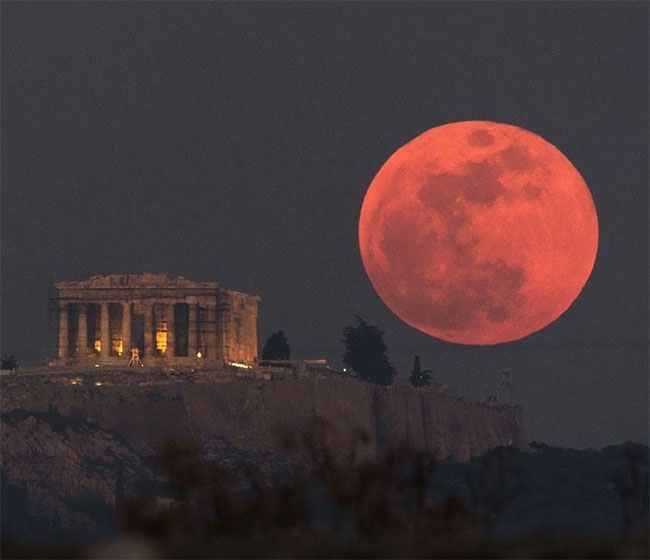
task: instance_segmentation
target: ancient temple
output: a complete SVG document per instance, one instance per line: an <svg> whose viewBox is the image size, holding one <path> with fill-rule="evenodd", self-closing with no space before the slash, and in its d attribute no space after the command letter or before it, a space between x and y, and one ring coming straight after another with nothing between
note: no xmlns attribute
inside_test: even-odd
<svg viewBox="0 0 650 560"><path fill-rule="evenodd" d="M60 282L55 285L55 300L58 312L58 356L53 365L76 365L89 364L127 366L135 355L145 366L184 365L195 367L212 367L226 363L251 364L257 359L257 320L259 297L221 288L217 282L193 282L182 277L170 278L162 274L115 274L92 277L86 280Z"/></svg>

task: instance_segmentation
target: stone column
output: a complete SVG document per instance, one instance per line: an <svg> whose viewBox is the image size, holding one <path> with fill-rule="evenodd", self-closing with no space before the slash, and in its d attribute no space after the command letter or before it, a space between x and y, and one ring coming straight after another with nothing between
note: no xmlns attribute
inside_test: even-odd
<svg viewBox="0 0 650 560"><path fill-rule="evenodd" d="M106 302L102 302L100 306L100 331L101 351L100 355L103 361L107 361L110 357L111 344L109 314L109 304Z"/></svg>
<svg viewBox="0 0 650 560"><path fill-rule="evenodd" d="M247 322L248 339L247 343L249 354L249 359L252 361L258 358L257 335L257 314L254 306L250 304L248 305Z"/></svg>
<svg viewBox="0 0 650 560"><path fill-rule="evenodd" d="M65 361L68 357L68 304L64 304L59 306L59 326L58 349L58 358Z"/></svg>
<svg viewBox="0 0 650 560"><path fill-rule="evenodd" d="M188 357L196 357L197 351L198 351L197 344L197 332L198 328L197 313L197 303L189 303L188 328Z"/></svg>
<svg viewBox="0 0 650 560"><path fill-rule="evenodd" d="M232 306L229 297L226 292L219 296L217 314L217 326L216 324L218 345L217 352L217 359L220 361L227 361L230 357L230 336L232 317Z"/></svg>
<svg viewBox="0 0 650 560"><path fill-rule="evenodd" d="M132 344L131 337L131 303L127 302L122 304L122 329L123 351L123 356L129 358L130 360Z"/></svg>
<svg viewBox="0 0 650 560"><path fill-rule="evenodd" d="M207 309L207 328L205 329L206 337L206 341L205 341L207 356L210 362L215 362L217 359L217 349L218 347L216 321L216 306L212 303L206 305Z"/></svg>
<svg viewBox="0 0 650 560"><path fill-rule="evenodd" d="M175 353L175 305L173 301L170 304L166 306L167 332L167 350L165 355L168 359L174 357Z"/></svg>
<svg viewBox="0 0 650 560"><path fill-rule="evenodd" d="M149 301L143 301L144 317L144 350L145 358L151 362L154 356L153 331L153 304Z"/></svg>
<svg viewBox="0 0 650 560"><path fill-rule="evenodd" d="M80 303L82 304L77 304L78 314L78 325L76 351L77 358L85 359L88 353L87 326L87 315L86 304Z"/></svg>

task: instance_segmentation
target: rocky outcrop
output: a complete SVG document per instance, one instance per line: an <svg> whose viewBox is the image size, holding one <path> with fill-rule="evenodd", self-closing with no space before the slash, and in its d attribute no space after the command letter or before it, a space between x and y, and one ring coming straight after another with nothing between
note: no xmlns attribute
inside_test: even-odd
<svg viewBox="0 0 650 560"><path fill-rule="evenodd" d="M13 538L48 542L89 543L99 538L114 537L118 532L118 522L122 506L132 498L151 500L156 504L170 504L170 488L166 481L165 470L149 448L135 449L120 435L79 419L54 412L39 412L17 409L0 415L2 438L0 442L2 514L2 534ZM241 487L252 467L261 476L260 480L281 476L290 471L290 466L284 458L276 454L248 452L234 447L222 438L215 438L206 446L197 448L197 460L214 464L232 474L233 487ZM194 449L194 444L185 439L171 443L171 449Z"/></svg>
<svg viewBox="0 0 650 560"><path fill-rule="evenodd" d="M406 385L382 387L335 375L311 374L274 379L236 377L231 372L217 371L191 375L132 370L128 372L61 373L56 375L23 375L5 381L2 397L3 411L9 411L18 408L43 412L54 412L93 424L121 435L132 446L152 454L160 442L169 437L192 437L206 444L224 440L234 447L249 451L271 451L279 449L281 439L289 432L300 432L315 416L323 419L331 429L333 446L343 452L359 433L367 435L364 453L371 457L379 456L391 448L404 444L425 451L438 458L452 457L463 462L501 444L526 448L521 408L516 406L498 406L466 401L438 388L416 388Z"/></svg>
<svg viewBox="0 0 650 560"><path fill-rule="evenodd" d="M153 492L155 481L147 461L118 434L108 432L96 426L55 413L15 410L2 414L2 432L1 453L2 459L3 533L13 535L28 534L43 537L65 535L101 536L111 534L116 527L115 507L125 495Z"/></svg>
<svg viewBox="0 0 650 560"><path fill-rule="evenodd" d="M439 388L418 389L408 386L379 387L348 378L319 374L273 376L251 372L246 379L224 371L185 373L140 370L79 372L69 370L50 373L28 372L2 377L2 435L1 448L3 511L2 521L5 534L46 537L103 536L116 530L116 508L124 496L160 496L165 493L156 469L156 454L167 439L196 440L203 445L202 459L215 462L236 474L248 472L248 464L272 476L292 469L286 460L287 442L318 425L335 457L348 457L351 450L360 458L374 459L403 444L426 452L432 457L467 460L499 445L526 447L520 407L466 402Z"/></svg>

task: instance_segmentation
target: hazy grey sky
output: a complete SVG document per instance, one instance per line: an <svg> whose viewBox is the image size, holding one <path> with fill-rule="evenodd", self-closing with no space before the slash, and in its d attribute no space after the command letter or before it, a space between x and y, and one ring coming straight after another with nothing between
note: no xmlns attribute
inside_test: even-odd
<svg viewBox="0 0 650 560"><path fill-rule="evenodd" d="M237 3L109 2L2 2L2 354L15 354L22 365L46 362L47 280L71 280L103 273L151 271L221 282L225 287L260 294L260 344L273 330L284 329L296 357L327 357L337 364L342 353L341 331L357 314L384 329L391 358L405 375L416 353L442 380L472 398L494 393L500 369L510 367L514 371L517 399L524 404L529 438L560 445L598 447L630 439L648 441L648 4L644 2ZM580 171L592 191L600 221L600 245L594 272L582 294L566 314L548 328L521 341L492 347L464 347L437 341L403 324L380 302L365 275L357 247L357 221L364 192L382 163L399 147L424 130L447 122L472 119L502 121L532 130L558 147Z"/></svg>

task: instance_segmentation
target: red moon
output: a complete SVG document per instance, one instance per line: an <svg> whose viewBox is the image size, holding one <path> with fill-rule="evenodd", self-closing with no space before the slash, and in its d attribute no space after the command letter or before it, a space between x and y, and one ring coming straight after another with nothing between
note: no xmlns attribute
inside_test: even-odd
<svg viewBox="0 0 650 560"><path fill-rule="evenodd" d="M363 201L359 223L359 244L364 267L376 292L391 311L409 325L439 339L467 345L491 345L520 339L549 325L569 308L591 275L598 247L598 220L592 196L580 173L557 148L533 132L511 125L485 121L466 121L448 124L428 130L397 150L383 165L371 183Z"/></svg>

